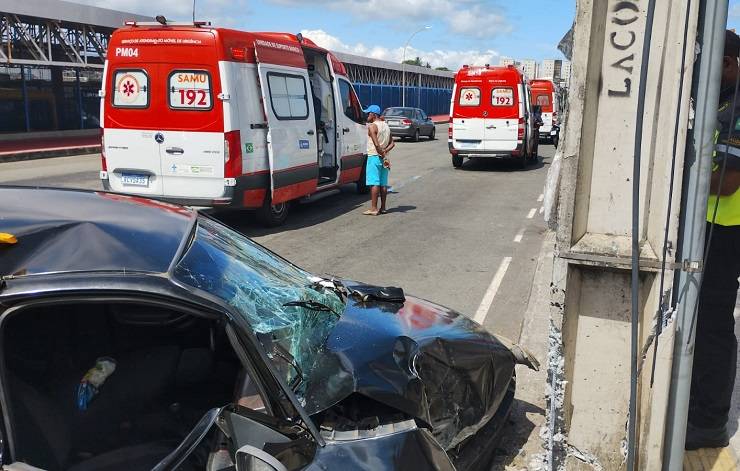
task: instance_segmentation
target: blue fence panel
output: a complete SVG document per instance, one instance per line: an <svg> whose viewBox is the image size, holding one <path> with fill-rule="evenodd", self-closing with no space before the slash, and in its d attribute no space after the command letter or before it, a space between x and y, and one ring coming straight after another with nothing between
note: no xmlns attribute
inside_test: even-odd
<svg viewBox="0 0 740 471"><path fill-rule="evenodd" d="M432 88L411 86L407 86L405 90L406 102L406 106L422 108L428 115L443 115L449 113L449 106L452 93L452 89ZM353 84L362 105L366 107L372 104L377 104L383 109L395 106L401 106L403 102L402 97L402 87L394 85L356 83Z"/></svg>

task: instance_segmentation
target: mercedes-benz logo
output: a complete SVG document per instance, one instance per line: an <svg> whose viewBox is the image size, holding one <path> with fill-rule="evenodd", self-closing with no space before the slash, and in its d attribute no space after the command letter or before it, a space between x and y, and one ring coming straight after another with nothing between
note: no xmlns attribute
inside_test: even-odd
<svg viewBox="0 0 740 471"><path fill-rule="evenodd" d="M159 132L155 134L154 138L156 142L160 144L164 142L164 135L160 132Z"/></svg>

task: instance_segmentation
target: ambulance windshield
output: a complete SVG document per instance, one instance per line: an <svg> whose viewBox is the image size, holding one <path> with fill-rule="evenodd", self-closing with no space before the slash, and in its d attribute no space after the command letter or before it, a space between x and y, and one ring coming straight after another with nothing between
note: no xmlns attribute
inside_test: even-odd
<svg viewBox="0 0 740 471"><path fill-rule="evenodd" d="M315 362L328 336L345 308L345 302L334 290L324 287L309 273L295 266L236 232L208 218L200 217L192 245L175 269L174 276L182 282L217 296L235 308L249 323L285 381L300 393L300 386L317 366Z"/></svg>

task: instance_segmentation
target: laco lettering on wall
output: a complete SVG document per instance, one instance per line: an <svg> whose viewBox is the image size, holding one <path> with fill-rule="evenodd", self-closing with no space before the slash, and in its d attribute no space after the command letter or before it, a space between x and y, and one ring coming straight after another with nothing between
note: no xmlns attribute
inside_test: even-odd
<svg viewBox="0 0 740 471"><path fill-rule="evenodd" d="M623 77L624 88L609 88L607 92L610 97L629 97L631 93L632 77L634 70L634 66L635 56L633 47L636 41L635 23L639 17L639 7L635 2L627 0L622 0L616 2L612 8L612 13L611 22L619 27L616 31L612 31L609 36L609 45L617 52L618 60L610 64L610 68L616 70L620 77Z"/></svg>

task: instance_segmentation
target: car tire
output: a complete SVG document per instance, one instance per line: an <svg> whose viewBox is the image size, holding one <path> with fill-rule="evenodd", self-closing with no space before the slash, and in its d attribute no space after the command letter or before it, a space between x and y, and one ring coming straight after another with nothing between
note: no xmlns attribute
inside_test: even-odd
<svg viewBox="0 0 740 471"><path fill-rule="evenodd" d="M431 132L429 136L429 140L435 140L436 136L436 129L437 128L433 127Z"/></svg>
<svg viewBox="0 0 740 471"><path fill-rule="evenodd" d="M414 135L413 140L415 142L419 142L420 138L420 133L418 128L417 128Z"/></svg>
<svg viewBox="0 0 740 471"><path fill-rule="evenodd" d="M270 227L277 227L285 223L287 219L290 207L289 202L284 202L276 205L272 205L271 197L268 194L262 206L257 210L256 215L258 220L263 226Z"/></svg>
<svg viewBox="0 0 740 471"><path fill-rule="evenodd" d="M453 155L452 158L452 163L454 168L458 168L462 167L463 163L463 157L458 155Z"/></svg>

